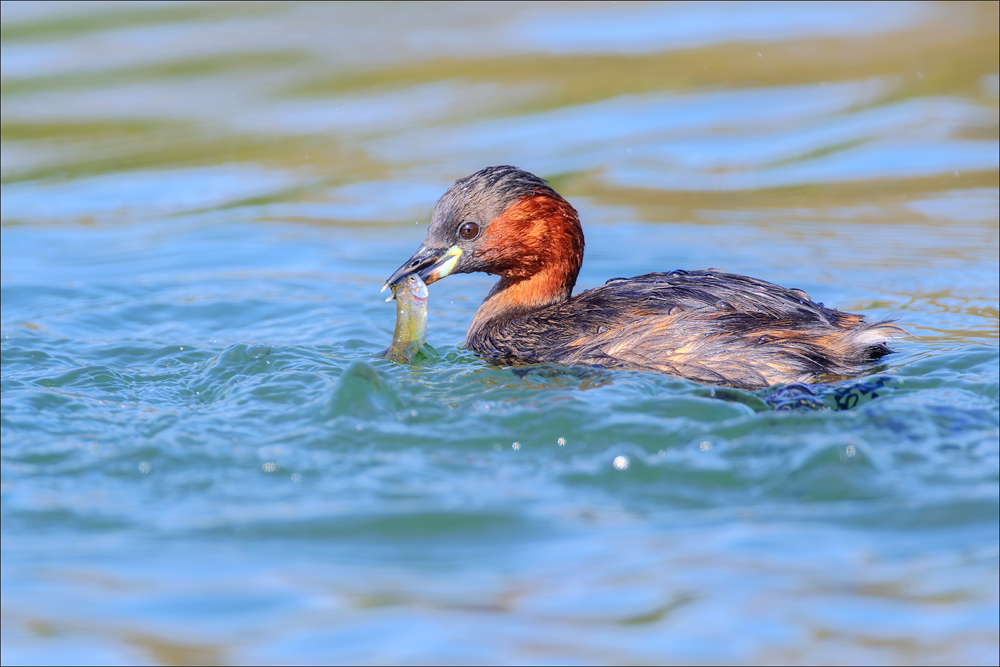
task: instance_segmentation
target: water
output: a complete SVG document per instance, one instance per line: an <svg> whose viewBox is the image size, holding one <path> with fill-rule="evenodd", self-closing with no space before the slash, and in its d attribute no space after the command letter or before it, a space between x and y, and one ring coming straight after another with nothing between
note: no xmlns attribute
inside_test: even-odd
<svg viewBox="0 0 1000 667"><path fill-rule="evenodd" d="M30 5L3 5L0 205L2 376L2 646L4 663L451 662L856 662L997 663L1000 470L998 372L998 19L996 5L417 5ZM913 333L871 376L818 392L818 399L716 389L661 375L559 367L493 368L460 345L491 277L454 276L431 287L428 341L439 355L408 367L373 357L390 342L396 309L378 293L384 279L419 245L433 204L453 179L506 162L543 175L581 211L588 245L578 290L647 271L717 267L807 290L818 301L900 323Z"/></svg>

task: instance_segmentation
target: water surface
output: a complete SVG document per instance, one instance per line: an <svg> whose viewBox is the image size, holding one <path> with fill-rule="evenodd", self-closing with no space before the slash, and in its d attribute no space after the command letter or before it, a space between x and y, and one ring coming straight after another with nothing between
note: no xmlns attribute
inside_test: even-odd
<svg viewBox="0 0 1000 667"><path fill-rule="evenodd" d="M1000 472L997 5L713 5L69 5L3 5L0 162L2 647L4 663L459 662L711 663L732 662L996 663L997 657ZM807 290L818 302L898 322L912 333L871 375L825 389L809 405L652 374L544 365L525 369L495 368L460 345L491 277L455 276L431 286L428 340L439 356L404 367L374 356L390 342L396 312L378 288L422 240L433 203L453 180L492 164L515 164L547 179L581 211L588 247L577 289L648 271L716 267Z"/></svg>

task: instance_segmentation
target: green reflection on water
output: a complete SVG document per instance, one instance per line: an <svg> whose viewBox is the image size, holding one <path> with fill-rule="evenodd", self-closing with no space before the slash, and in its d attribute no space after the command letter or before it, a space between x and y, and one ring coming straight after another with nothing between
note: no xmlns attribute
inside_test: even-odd
<svg viewBox="0 0 1000 667"><path fill-rule="evenodd" d="M861 170L860 149L887 144L923 146L940 164L959 148L997 151L998 8L985 4L929 6L932 18L876 35L758 40L748 33L695 47L599 52L577 35L578 53L559 55L519 35L530 6L185 4L43 9L34 19L3 16L3 173L2 462L5 661L147 659L159 662L514 662L987 661L995 658L997 518L997 169L985 162L909 175L890 152L880 176L716 190L672 186L666 175L794 171L830 159ZM714 389L667 377L563 367L495 368L457 345L489 281L461 275L433 286L428 337L442 354L403 369L370 356L388 344L394 313L377 296L381 282L418 244L434 200L453 179L500 161L538 171L583 211L589 251L580 287L652 270L719 265L806 289L829 304L901 320L915 334L876 372L894 381L841 410L823 393L812 403L775 411L767 393ZM419 37L467 33L495 27L474 49ZM589 6L557 5L546 20L586 13ZM619 175L637 165L655 177L641 182ZM770 101L774 112L749 116L749 106ZM664 104L687 100L689 117ZM771 153L764 136L792 147ZM846 103L821 92L838 85ZM786 117L784 103L807 109Z"/></svg>

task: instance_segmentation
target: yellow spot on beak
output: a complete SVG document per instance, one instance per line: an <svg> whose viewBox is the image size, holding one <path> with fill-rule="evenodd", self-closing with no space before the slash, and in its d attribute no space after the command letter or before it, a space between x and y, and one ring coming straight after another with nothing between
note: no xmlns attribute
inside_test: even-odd
<svg viewBox="0 0 1000 667"><path fill-rule="evenodd" d="M463 250L457 246L451 246L438 262L434 269L430 272L425 280L425 283L431 283L447 276L453 271L459 259L463 252Z"/></svg>

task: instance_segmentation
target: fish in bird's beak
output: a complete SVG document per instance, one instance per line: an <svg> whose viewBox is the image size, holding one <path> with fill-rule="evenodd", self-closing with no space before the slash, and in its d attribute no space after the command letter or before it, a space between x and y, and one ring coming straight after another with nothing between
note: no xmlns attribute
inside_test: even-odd
<svg viewBox="0 0 1000 667"><path fill-rule="evenodd" d="M393 274L386 282L382 289L384 291L408 275L416 273L427 285L447 276L453 272L463 252L461 248L456 245L449 248L429 248L422 244L413 256L398 269Z"/></svg>

